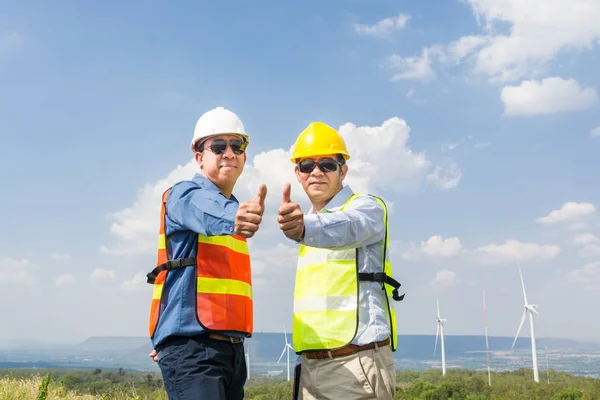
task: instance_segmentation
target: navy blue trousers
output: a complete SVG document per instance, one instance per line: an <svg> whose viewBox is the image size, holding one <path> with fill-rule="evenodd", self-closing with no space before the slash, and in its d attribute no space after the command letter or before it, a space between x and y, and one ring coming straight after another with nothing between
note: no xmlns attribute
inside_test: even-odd
<svg viewBox="0 0 600 400"><path fill-rule="evenodd" d="M158 363L161 370L164 384L169 400L239 400L244 398L244 387L247 375L243 343L234 344L229 342L211 339L206 334L192 337L180 337L171 339L158 348Z"/></svg>

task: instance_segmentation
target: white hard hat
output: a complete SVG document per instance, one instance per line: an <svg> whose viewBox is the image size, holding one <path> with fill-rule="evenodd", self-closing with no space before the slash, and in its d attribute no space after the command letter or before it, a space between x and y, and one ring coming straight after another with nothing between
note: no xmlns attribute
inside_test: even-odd
<svg viewBox="0 0 600 400"><path fill-rule="evenodd" d="M233 112L222 107L217 107L203 114L198 120L195 126L193 138L191 142L191 150L195 152L194 148L197 142L208 138L215 135L230 134L241 136L248 144L251 138L247 135L241 119Z"/></svg>

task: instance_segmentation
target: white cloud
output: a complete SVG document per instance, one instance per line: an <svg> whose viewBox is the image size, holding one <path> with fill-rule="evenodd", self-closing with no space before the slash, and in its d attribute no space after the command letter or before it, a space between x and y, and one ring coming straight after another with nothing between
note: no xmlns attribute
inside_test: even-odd
<svg viewBox="0 0 600 400"><path fill-rule="evenodd" d="M281 243L277 243L275 246L265 249L260 249L251 252L251 260L253 277L256 276L260 278L262 276L271 274L281 270L295 270L297 265L298 246L290 247L292 246Z"/></svg>
<svg viewBox="0 0 600 400"><path fill-rule="evenodd" d="M592 48L600 38L600 3L596 0L532 0L528 1L512 0L467 0L471 5L486 34L491 37L489 41L476 55L476 70L504 80L514 79L533 74L545 68L547 62L554 59L561 51L572 50L586 50ZM507 23L510 27L507 33L499 32Z"/></svg>
<svg viewBox="0 0 600 400"><path fill-rule="evenodd" d="M566 274L569 280L574 283L583 285L590 289L600 290L600 262L594 262L592 263L586 264L583 268L570 271Z"/></svg>
<svg viewBox="0 0 600 400"><path fill-rule="evenodd" d="M481 142L483 143L478 143L473 146L475 148L484 148L489 146L491 144L488 142Z"/></svg>
<svg viewBox="0 0 600 400"><path fill-rule="evenodd" d="M73 275L71 274L65 274L58 276L55 280L55 285L60 286L62 286L75 283L75 279Z"/></svg>
<svg viewBox="0 0 600 400"><path fill-rule="evenodd" d="M457 163L453 161L444 161L439 164L435 167L434 171L427 175L428 180L436 183L441 189L446 190L453 189L457 187L463 175Z"/></svg>
<svg viewBox="0 0 600 400"><path fill-rule="evenodd" d="M439 62L447 64L457 64L468 61L473 67L473 71L489 77L491 81L516 81L520 79L538 77L547 72L549 63L565 52L590 50L600 42L600 3L596 0L532 0L528 1L512 0L465 0L472 8L481 30L478 34L463 36L446 44L430 55L435 56ZM430 57L415 57L400 58L400 60L411 60L413 65L421 60L421 71L429 78L434 77ZM425 54L427 49L432 46L423 48Z"/></svg>
<svg viewBox="0 0 600 400"><path fill-rule="evenodd" d="M600 237L598 237L592 234L588 233L584 234L579 234L574 237L573 242L576 246L582 246L590 244L599 243L600 243Z"/></svg>
<svg viewBox="0 0 600 400"><path fill-rule="evenodd" d="M463 250L459 238L453 237L445 239L439 235L435 235L424 241L422 241L418 246L413 243L411 243L404 245L398 242L394 242L390 247L397 250L392 253L399 253L405 261L414 261L424 259L440 259L452 257L460 255Z"/></svg>
<svg viewBox="0 0 600 400"><path fill-rule="evenodd" d="M1 258L0 261L0 284L6 284L10 285L14 284L23 285L29 285L33 284L33 276L30 271L29 265L30 261L27 259Z"/></svg>
<svg viewBox="0 0 600 400"><path fill-rule="evenodd" d="M394 32L401 30L405 28L410 18L410 16L403 14L401 14L395 17L387 18L383 19L372 25L354 24L355 31L359 34L364 35L380 37L388 36Z"/></svg>
<svg viewBox="0 0 600 400"><path fill-rule="evenodd" d="M475 257L478 262L486 264L493 264L520 261L529 261L536 262L545 261L556 257L561 251L560 247L553 245L542 245L535 243L524 243L513 239L509 239L503 244L493 244L482 246L468 252Z"/></svg>
<svg viewBox="0 0 600 400"><path fill-rule="evenodd" d="M388 62L388 68L394 71L390 81L409 80L417 80L425 82L430 81L436 78L436 76L431 66L431 54L432 50L429 48L423 48L421 56L402 57L395 54L389 57Z"/></svg>
<svg viewBox="0 0 600 400"><path fill-rule="evenodd" d="M566 202L560 209L551 211L550 214L544 217L537 218L535 221L546 224L551 224L568 221L571 221L594 214L596 210L595 206L591 203Z"/></svg>
<svg viewBox="0 0 600 400"><path fill-rule="evenodd" d="M440 189L445 190L456 187L462 174L456 164L449 159L436 166L430 177L425 179L433 165L424 152L415 152L409 147L410 128L404 120L394 117L385 121L379 126L357 126L351 123L347 123L338 128L344 138L351 157L348 161L349 171L345 181L354 191L375 193L385 190L401 193L415 193L426 179ZM183 166L179 166L165 178L147 185L141 190L132 205L109 215L111 222L110 231L117 240L116 246L103 245L100 249L103 253L119 256L133 254L155 254L157 243L161 195L168 187L181 180L190 179L200 170L193 160ZM289 150L274 149L256 155L251 163L248 161L233 193L242 202L255 196L259 183L267 184L268 191L261 230L249 243L257 242L257 249L262 248L261 243L273 246L274 234L279 239L283 238L277 227L275 214L280 204L282 188L285 182L292 182L292 200L301 204L304 211L308 209L306 197L293 172L293 166L289 159ZM386 199L391 213L393 201Z"/></svg>
<svg viewBox="0 0 600 400"><path fill-rule="evenodd" d="M115 279L115 275L114 271L104 269L100 268L96 268L91 274L90 277L92 280L97 281L113 280Z"/></svg>
<svg viewBox="0 0 600 400"><path fill-rule="evenodd" d="M591 131L590 134L591 137L600 137L600 126L596 128Z"/></svg>
<svg viewBox="0 0 600 400"><path fill-rule="evenodd" d="M68 254L64 253L52 253L48 255L50 256L48 257L54 260L63 261L70 260L71 258L72 257Z"/></svg>
<svg viewBox="0 0 600 400"><path fill-rule="evenodd" d="M437 272L435 277L430 283L431 286L435 286L448 287L454 286L461 281L457 278L456 272L445 269L442 270Z"/></svg>
<svg viewBox="0 0 600 400"><path fill-rule="evenodd" d="M554 113L566 111L582 110L590 107L597 102L597 96L596 91L592 88L582 88L576 80L572 79L565 79L558 77L551 77L538 81L532 80L523 82L518 86L508 86L503 88L501 92L501 99L505 107L505 115L510 116L515 116L520 115L529 116Z"/></svg>
<svg viewBox="0 0 600 400"><path fill-rule="evenodd" d="M121 289L128 291L138 291L151 290L152 286L147 283L147 278L145 273L136 273L131 280L124 280L121 285Z"/></svg>

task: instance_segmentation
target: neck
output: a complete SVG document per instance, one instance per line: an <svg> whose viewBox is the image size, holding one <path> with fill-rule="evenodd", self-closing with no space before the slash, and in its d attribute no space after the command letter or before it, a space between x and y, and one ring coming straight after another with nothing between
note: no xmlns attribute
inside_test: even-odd
<svg viewBox="0 0 600 400"><path fill-rule="evenodd" d="M230 183L223 182L219 183L215 182L207 176L206 175L202 169L202 175L213 183L219 190L227 199L230 199L235 183L236 182Z"/></svg>
<svg viewBox="0 0 600 400"><path fill-rule="evenodd" d="M313 208L313 211L316 213L320 212L333 198L338 193L343 189L342 185L340 185L337 189L335 193L330 197L328 199L322 200L311 199L311 204Z"/></svg>

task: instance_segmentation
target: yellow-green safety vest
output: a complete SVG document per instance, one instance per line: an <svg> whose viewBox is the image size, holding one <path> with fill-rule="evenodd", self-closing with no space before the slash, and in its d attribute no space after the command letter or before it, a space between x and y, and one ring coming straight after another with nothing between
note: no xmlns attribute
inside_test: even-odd
<svg viewBox="0 0 600 400"><path fill-rule="evenodd" d="M357 249L332 250L300 245L298 260L294 297L293 346L296 353L313 350L333 350L346 346L354 339L358 328L358 315L359 281L376 281L382 283L382 290L386 291L387 318L391 328L391 347L394 352L397 344L396 315L395 310L390 305L389 296L393 296L394 300L401 301L405 295L398 296L399 283L392 278L392 266L387 256L388 238L387 208L383 200L375 196L369 195L375 198L384 209L385 239L382 244L383 268L380 273L358 273ZM355 199L369 194L353 194L339 210L343 210Z"/></svg>

